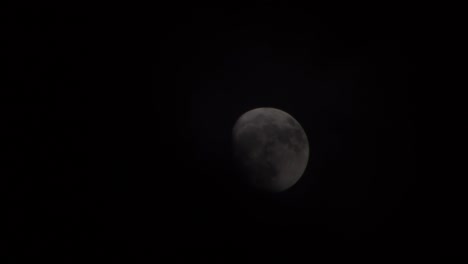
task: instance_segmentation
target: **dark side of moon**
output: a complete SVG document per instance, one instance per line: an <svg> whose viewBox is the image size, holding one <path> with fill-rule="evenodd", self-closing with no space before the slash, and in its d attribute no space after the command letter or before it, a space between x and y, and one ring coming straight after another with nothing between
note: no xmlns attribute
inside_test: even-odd
<svg viewBox="0 0 468 264"><path fill-rule="evenodd" d="M300 179L306 168L309 156L309 146L307 137L301 125L291 116L287 113L278 109L272 108L257 108L243 114L237 121L233 129L233 142L234 158L239 167L243 180L249 185L260 190L272 192L280 192L290 188Z"/></svg>

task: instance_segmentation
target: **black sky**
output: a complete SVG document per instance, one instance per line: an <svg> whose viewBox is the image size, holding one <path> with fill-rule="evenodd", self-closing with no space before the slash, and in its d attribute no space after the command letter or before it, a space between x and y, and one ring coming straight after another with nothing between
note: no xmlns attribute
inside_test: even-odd
<svg viewBox="0 0 468 264"><path fill-rule="evenodd" d="M140 258L155 261L160 257L229 259L253 257L268 260L292 256L312 261L327 259L346 260L352 257L384 259L408 256L416 258L444 233L436 228L428 235L422 215L418 186L421 177L414 168L413 121L410 98L417 84L414 75L419 66L414 55L420 47L415 30L419 17L407 8L376 6L337 8L333 6L315 5L307 8L278 5L266 1L246 8L233 7L215 8L156 6L119 11L103 8L84 13L69 7L41 8L26 6L12 8L7 18L10 52L6 57L10 99L5 104L6 132L13 139L7 145L9 169L7 180L10 229L9 252L12 260L58 250L70 259L98 254L104 259ZM251 193L237 184L236 173L231 161L231 130L237 118L246 111L263 106L279 108L294 116L306 131L310 145L310 162L302 179L288 191L275 195Z"/></svg>

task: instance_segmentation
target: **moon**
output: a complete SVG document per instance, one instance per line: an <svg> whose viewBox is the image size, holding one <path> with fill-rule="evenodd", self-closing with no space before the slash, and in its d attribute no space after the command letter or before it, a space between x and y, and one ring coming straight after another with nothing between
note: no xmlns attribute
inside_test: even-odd
<svg viewBox="0 0 468 264"><path fill-rule="evenodd" d="M309 144L306 134L304 130L297 120L287 113L278 109L267 107L252 109L240 116L233 127L232 135L234 159L239 166L242 178L249 185L257 189L270 192L281 192L286 190L295 185L302 176L306 168L309 157Z"/></svg>

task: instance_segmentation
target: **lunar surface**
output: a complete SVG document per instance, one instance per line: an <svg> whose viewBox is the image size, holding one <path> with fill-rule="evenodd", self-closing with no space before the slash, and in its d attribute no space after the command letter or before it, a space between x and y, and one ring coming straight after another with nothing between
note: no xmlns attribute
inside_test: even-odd
<svg viewBox="0 0 468 264"><path fill-rule="evenodd" d="M307 137L302 127L292 116L285 112L274 108L257 108L243 114L236 122L233 129L233 142L234 158L239 166L242 177L249 185L257 189L272 192L280 192L288 189L292 186L300 179L306 168L309 156L309 146Z"/></svg>

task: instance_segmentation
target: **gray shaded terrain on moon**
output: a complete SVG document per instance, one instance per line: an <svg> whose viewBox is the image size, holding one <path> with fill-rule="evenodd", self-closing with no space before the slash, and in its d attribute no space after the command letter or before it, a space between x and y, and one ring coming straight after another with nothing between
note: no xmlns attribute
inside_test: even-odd
<svg viewBox="0 0 468 264"><path fill-rule="evenodd" d="M292 186L300 179L306 168L309 156L309 146L307 137L303 129L297 121L291 116L285 112L274 108L257 108L243 114L236 122L233 129L233 138L234 158L238 163L247 183L256 188L267 191L278 192L284 191Z"/></svg>

